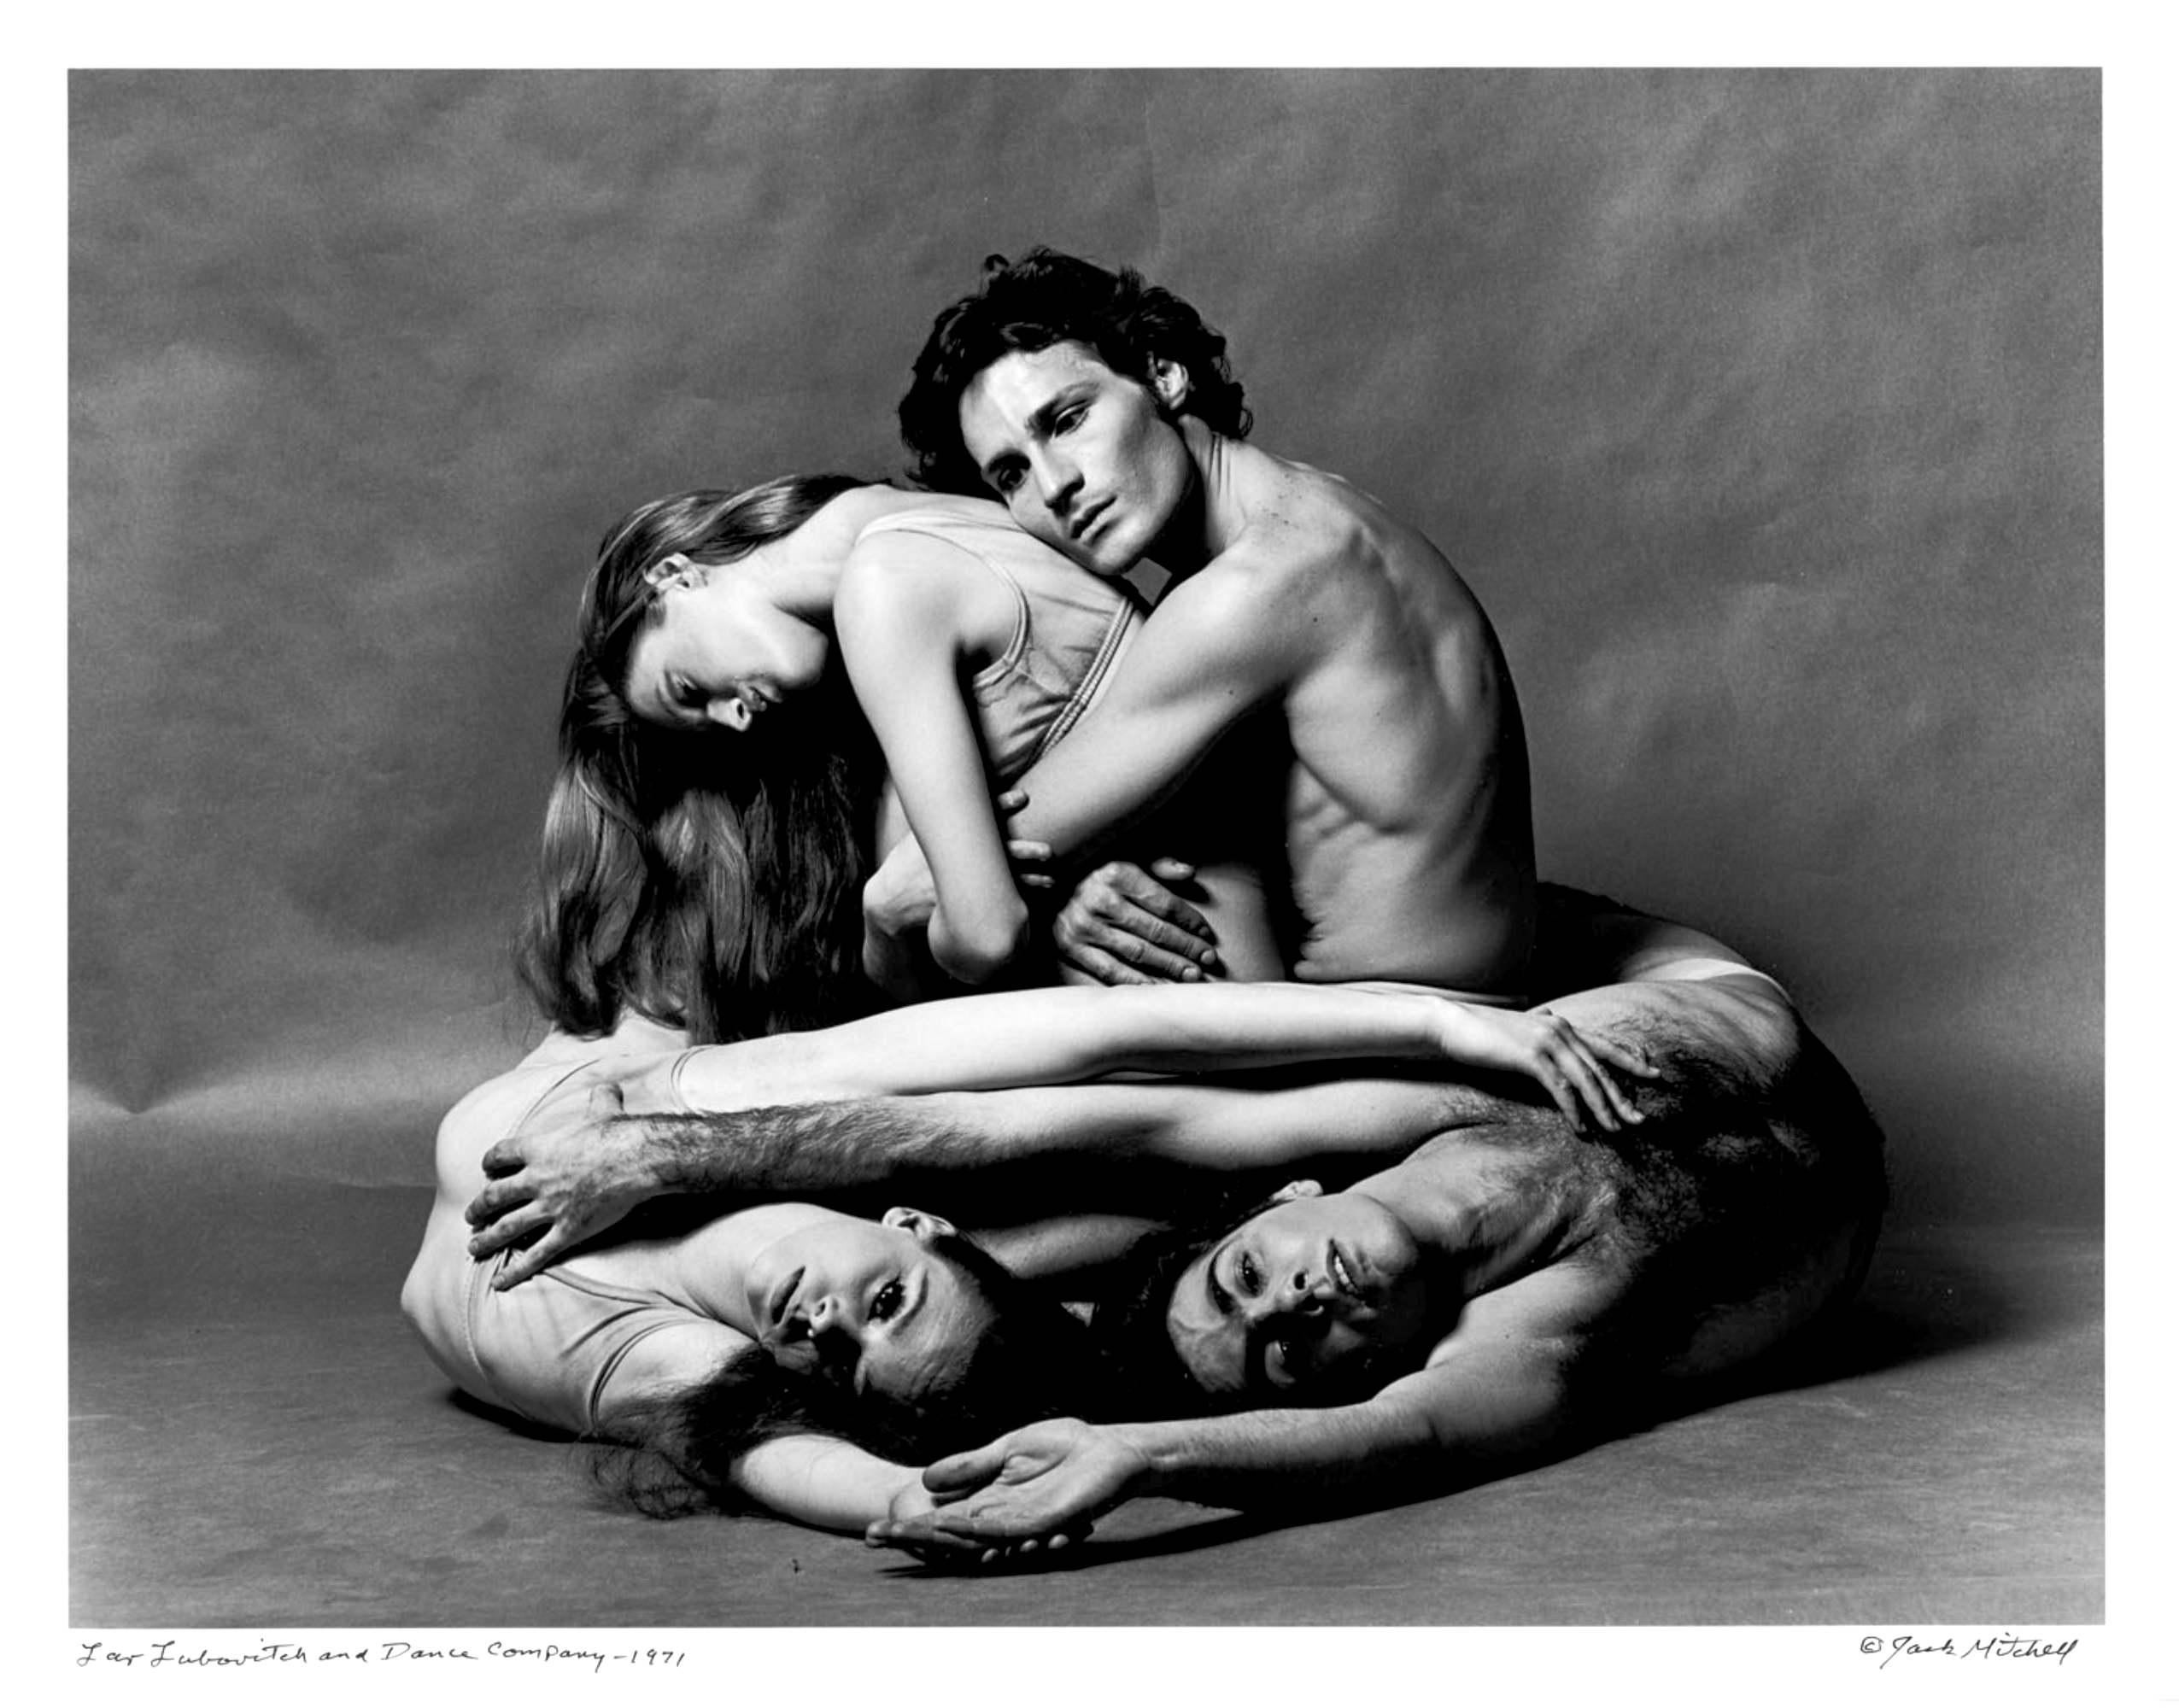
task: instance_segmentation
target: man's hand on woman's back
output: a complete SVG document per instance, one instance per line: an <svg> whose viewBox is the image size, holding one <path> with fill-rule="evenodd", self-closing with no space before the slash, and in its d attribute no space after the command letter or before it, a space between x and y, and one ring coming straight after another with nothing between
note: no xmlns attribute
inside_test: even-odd
<svg viewBox="0 0 2179 1708"><path fill-rule="evenodd" d="M1127 862L1106 862L1083 878L1054 921L1051 934L1062 964L1104 985L1197 982L1220 974L1215 932L1202 913L1170 886L1189 883L1195 869L1185 862L1158 858L1147 870Z"/></svg>
<svg viewBox="0 0 2179 1708"><path fill-rule="evenodd" d="M495 1144L482 1158L486 1183L464 1213L474 1232L468 1244L471 1256L481 1261L512 1247L523 1248L493 1281L501 1291L532 1278L572 1248L620 1221L630 1211L666 1189L641 1120L624 1118L621 1085L586 1074L565 1084L512 1134Z"/></svg>

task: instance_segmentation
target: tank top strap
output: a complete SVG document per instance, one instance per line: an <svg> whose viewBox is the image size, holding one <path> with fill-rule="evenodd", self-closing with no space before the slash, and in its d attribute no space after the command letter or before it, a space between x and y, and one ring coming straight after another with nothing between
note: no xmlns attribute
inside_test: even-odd
<svg viewBox="0 0 2179 1708"><path fill-rule="evenodd" d="M1030 600L1016 577L988 551L977 543L975 535L982 524L972 519L954 517L942 512L904 511L878 517L862 529L858 541L879 533L905 532L935 540L964 552L982 565L1007 588L1012 598L1015 615L1011 637L1003 654L975 675L972 684L981 690L1003 680L1018 666L1030 643L1032 623Z"/></svg>
<svg viewBox="0 0 2179 1708"><path fill-rule="evenodd" d="M969 683L986 759L994 778L1010 783L1076 722L1104 682L1142 617L1127 588L1104 582L1016 527L1003 508L981 500L961 500L893 512L866 525L860 538L881 531L912 532L954 544L985 566L1012 594L1016 616L1012 636L1004 652L976 672Z"/></svg>
<svg viewBox="0 0 2179 1708"><path fill-rule="evenodd" d="M1041 758L1055 743L1069 733L1099 693L1110 670L1143 621L1131 602L1123 600L1116 608L1087 664L1064 702L1037 739L1030 763Z"/></svg>

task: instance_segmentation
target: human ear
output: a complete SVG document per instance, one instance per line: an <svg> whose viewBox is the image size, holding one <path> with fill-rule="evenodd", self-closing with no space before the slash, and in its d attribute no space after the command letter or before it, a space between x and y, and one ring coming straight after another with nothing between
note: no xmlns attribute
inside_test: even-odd
<svg viewBox="0 0 2179 1708"><path fill-rule="evenodd" d="M1190 392L1189 375L1184 366L1169 360L1154 357L1150 368L1151 389L1161 408L1169 412L1180 410Z"/></svg>
<svg viewBox="0 0 2179 1708"><path fill-rule="evenodd" d="M1321 1196L1323 1193L1320 1183L1313 1179L1302 1179L1288 1183L1273 1196L1273 1202L1279 1203L1292 1202L1298 1199Z"/></svg>
<svg viewBox="0 0 2179 1708"><path fill-rule="evenodd" d="M933 1238L955 1233L955 1225L942 1217L913 1208L896 1207L886 1211L881 1220L884 1225L905 1230L919 1241L926 1243Z"/></svg>
<svg viewBox="0 0 2179 1708"><path fill-rule="evenodd" d="M645 569L643 577L647 586L655 593L662 592L670 587L692 587L700 583L703 578L701 570L683 553L669 553Z"/></svg>

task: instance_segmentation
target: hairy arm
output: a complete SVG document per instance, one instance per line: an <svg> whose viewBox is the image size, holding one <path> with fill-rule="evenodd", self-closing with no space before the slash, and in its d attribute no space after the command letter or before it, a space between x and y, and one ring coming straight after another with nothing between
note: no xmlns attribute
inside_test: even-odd
<svg viewBox="0 0 2179 1708"><path fill-rule="evenodd" d="M1430 1078L1371 1077L1277 1088L1168 1079L839 1101L741 1111L706 1118L659 1116L617 1125L641 1153L652 1191L817 1197L879 1186L903 1192L939 1182L967 1184L1021 1214L1084 1208L1165 1208L1175 1169L1231 1174L1342 1155L1394 1160L1431 1136L1482 1114L1500 1101L1487 1093Z"/></svg>
<svg viewBox="0 0 2179 1708"><path fill-rule="evenodd" d="M645 1199L673 1192L812 1191L888 1179L896 1169L931 1166L917 1111L859 1126L826 1105L888 1096L905 1104L940 1091L1060 1085L1129 1070L1164 1073L1268 1068L1331 1060L1404 1058L1528 1076L1543 1085L1577 1126L1585 1114L1607 1130L1639 1116L1604 1064L1643 1077L1655 1072L1637 1051L1583 1035L1558 1015L1479 1009L1426 992L1304 986L1198 985L1054 989L922 1004L827 1030L688 1050L635 1075L626 1086L572 1085L485 1156L488 1184L468 1206L473 1255L534 1240L497 1284L518 1285L563 1250L609 1225ZM1048 1133L1028 1131L999 1143L1063 1149ZM761 1155L753 1134L767 1130L786 1136ZM987 1128L977 1161L999 1161ZM1258 1144L1253 1161L1275 1161Z"/></svg>
<svg viewBox="0 0 2179 1708"><path fill-rule="evenodd" d="M1385 995L1333 987L1220 985L1031 991L925 1004L817 1033L761 1039L663 1058L625 1083L636 1109L662 1115L774 1108L794 1118L764 1126L693 1119L618 1120L620 1089L592 1078L571 1082L484 1156L490 1183L468 1205L474 1255L534 1240L500 1283L513 1286L646 1199L671 1191L811 1191L887 1182L905 1172L962 1170L1035 1155L1136 1155L1212 1167L1272 1167L1314 1139L1315 1152L1410 1144L1434 1131L1490 1116L1491 1094L1448 1084L1435 1089L1442 1107L1414 1086L1352 1101L1333 1086L1256 1106L1209 1088L1166 1087L1116 1102L1122 1087L1081 1088L1010 1108L985 1102L975 1120L960 1099L928 1121L835 1122L821 1144L800 1106L952 1090L1059 1085L1133 1068L1169 1073L1346 1058L1402 1056L1522 1073L1543 1081L1565 1108L1569 1083L1540 1062L1503 1053L1505 1027L1528 1017L1485 1015L1433 997ZM1565 934L1585 948L1590 976L1623 981L1555 999L1551 1013L1620 1071L1649 1071L1603 1041L1649 1037L1675 1055L1702 1055L1762 1085L1791 1072L1806 1035L1787 999L1757 977L1690 977L1688 968L1738 959L1713 939L1649 917L1612 911ZM1582 1101L1620 1095L1604 1075L1590 1071ZM673 1091L671 1068L679 1060L684 1102ZM1433 1043L1419 1044L1418 1024L1435 1032Z"/></svg>
<svg viewBox="0 0 2179 1708"><path fill-rule="evenodd" d="M961 548L927 536L896 531L858 545L841 582L835 609L841 647L857 696L877 737L936 892L924 928L932 956L946 975L969 984L985 982L1015 956L1027 937L1028 914L1014 882L987 774L986 761L963 684L969 661L964 640L974 621L968 597L990 579ZM865 902L870 932L881 937L899 935L899 924ZM874 973L893 961L890 947L880 943L865 954Z"/></svg>
<svg viewBox="0 0 2179 1708"><path fill-rule="evenodd" d="M473 1256L534 1241L495 1284L518 1285L566 1250L659 1194L748 1190L807 1190L847 1182L772 1177L773 1161L758 1153L745 1111L784 1111L772 1130L800 1134L781 1153L835 1159L878 1180L899 1164L911 1122L872 1130L825 1115L824 1106L876 1097L1063 1084L1128 1070L1174 1072L1362 1057L1429 1059L1445 1051L1451 1006L1428 996L1373 993L1326 986L1208 986L1032 991L919 1004L817 1032L782 1035L685 1051L613 1079L604 1067L565 1082L482 1159L488 1182L467 1206ZM839 1142L820 1144L812 1133L829 1126Z"/></svg>

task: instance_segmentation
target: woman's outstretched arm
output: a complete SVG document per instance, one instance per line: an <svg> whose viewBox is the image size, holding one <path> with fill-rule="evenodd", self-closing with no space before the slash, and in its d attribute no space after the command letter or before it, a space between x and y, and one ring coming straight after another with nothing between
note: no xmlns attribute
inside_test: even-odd
<svg viewBox="0 0 2179 1708"><path fill-rule="evenodd" d="M669 1066L654 1065L623 1081L629 1113L706 1114L833 1099L1062 1085L1123 1073L1213 1073L1323 1062L1400 1059L1438 1062L1465 1070L1518 1073L1537 1079L1578 1125L1584 1115L1609 1130L1633 1114L1607 1068L1644 1076L1651 1071L1640 1056L1617 1044L1589 1038L1555 1015L1481 1009L1419 989L1372 991L1355 986L1218 984L1111 988L1055 988L928 1003L813 1033L789 1034L686 1051Z"/></svg>
<svg viewBox="0 0 2179 1708"><path fill-rule="evenodd" d="M1061 987L960 997L891 1011L819 1032L776 1036L684 1051L667 1071L656 1063L622 1081L630 1112L713 1113L827 1099L1062 1085L1117 1073L1212 1071L1359 1058L1429 1059L1444 1054L1442 1001L1420 993L1382 993L1295 985L1207 985L1105 989Z"/></svg>
<svg viewBox="0 0 2179 1708"><path fill-rule="evenodd" d="M740 1457L731 1473L735 1488L744 1497L784 1518L817 1528L854 1534L905 1510L927 1510L929 1505L917 1469L893 1464L847 1442L818 1435L788 1435L766 1441Z"/></svg>
<svg viewBox="0 0 2179 1708"><path fill-rule="evenodd" d="M1432 996L1293 986L1204 984L1104 989L1066 986L911 1005L820 1032L779 1035L690 1050L620 1073L606 1064L564 1081L482 1158L488 1182L467 1206L473 1256L527 1244L495 1281L501 1287L520 1284L559 1255L657 1195L748 1190L733 1179L750 1146L734 1119L753 1110L790 1110L939 1093L1063 1085L1129 1070L1169 1073L1353 1058L1443 1058L1450 1004ZM852 1133L850 1149L882 1171L897 1165L896 1149ZM794 1149L817 1155L805 1132Z"/></svg>
<svg viewBox="0 0 2179 1708"><path fill-rule="evenodd" d="M786 1433L759 1441L737 1455L724 1471L736 1494L777 1515L817 1528L852 1532L892 1513L928 1506L905 1492L917 1481L916 1470L891 1463L847 1441L817 1433ZM729 1360L764 1356L745 1334L699 1309L635 1341L614 1368L599 1429L604 1437L641 1446L648 1431L646 1418L671 1406L675 1395L708 1382ZM719 1265L704 1253L705 1229L682 1241L678 1259L686 1271L703 1272L685 1290L700 1303Z"/></svg>
<svg viewBox="0 0 2179 1708"><path fill-rule="evenodd" d="M1627 1047L1584 1035L1560 1016L1479 1009L1428 993L1298 986L1206 985L1051 989L922 1004L815 1033L792 1034L685 1051L643 1070L621 1087L571 1083L483 1159L489 1182L467 1208L476 1255L533 1241L501 1274L499 1284L514 1286L649 1197L671 1193L826 1189L851 1183L846 1173L815 1182L751 1174L764 1161L748 1112L771 1111L770 1126L798 1162L882 1181L897 1172L1081 1149L1082 1138L1064 1123L1032 1125L995 1145L987 1128L967 1159L954 1155L957 1124L938 1124L944 1155L928 1155L917 1103L940 1093L1058 1086L1122 1072L1210 1072L1337 1060L1401 1058L1528 1076L1543 1084L1570 1118L1608 1128L1637 1118L1611 1070L1648 1075L1655 1071ZM876 1099L893 1099L872 1120L857 1119Z"/></svg>

